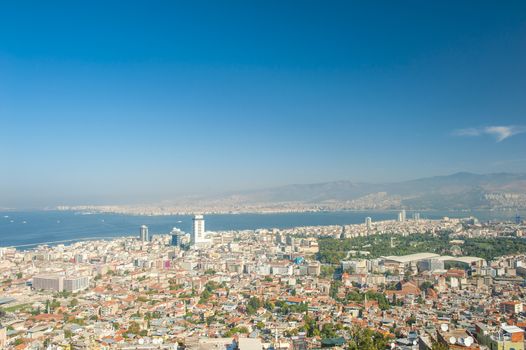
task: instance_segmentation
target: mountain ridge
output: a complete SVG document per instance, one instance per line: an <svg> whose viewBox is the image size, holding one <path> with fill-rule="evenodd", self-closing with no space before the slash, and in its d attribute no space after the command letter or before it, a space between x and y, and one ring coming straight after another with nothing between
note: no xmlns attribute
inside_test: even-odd
<svg viewBox="0 0 526 350"><path fill-rule="evenodd" d="M459 172L453 174L421 178L398 182L378 183L355 182L348 180L341 180L307 184L294 184L255 190L249 190L214 196L213 200L228 200L243 204L270 203L284 203L295 202L322 205L329 202L337 202L351 204L357 208L367 209L374 204L375 199L389 199L392 203L388 205L384 204L382 208L437 209L444 209L450 205L449 209L482 208L486 209L503 208L526 208L526 174L520 173L502 173L479 174L467 172ZM364 202L372 202L368 205Z"/></svg>
<svg viewBox="0 0 526 350"><path fill-rule="evenodd" d="M99 205L59 206L58 210L91 210L95 211L155 215L162 215L177 213L212 213L273 212L335 211L354 210L398 210L402 209L415 210L526 210L526 173L501 173L479 174L463 172L453 174L421 178L399 182L379 183L355 182L348 180L341 180L307 184L293 184L267 188L224 193L213 195L199 195L180 197L174 200L166 200L156 204L128 205Z"/></svg>

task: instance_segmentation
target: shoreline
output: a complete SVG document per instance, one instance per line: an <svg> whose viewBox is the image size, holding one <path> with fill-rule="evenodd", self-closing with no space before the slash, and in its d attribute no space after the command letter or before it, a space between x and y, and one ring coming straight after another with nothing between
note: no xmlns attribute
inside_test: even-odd
<svg viewBox="0 0 526 350"><path fill-rule="evenodd" d="M107 214L141 216L182 216L193 215L197 213L205 215L240 215L244 214L259 215L293 214L314 213L361 213L365 212L372 213L396 213L402 210L410 212L437 213L436 212L448 213L493 212L498 213L521 212L526 212L526 208L483 208L461 209L418 209L408 208L370 209L366 208L360 209L331 209L279 210L242 210L238 211L220 210L173 211L165 212L137 212L133 210L108 210L92 208L88 209L64 209L55 208L51 209L31 210L32 211L49 211L70 212L79 213L79 215Z"/></svg>

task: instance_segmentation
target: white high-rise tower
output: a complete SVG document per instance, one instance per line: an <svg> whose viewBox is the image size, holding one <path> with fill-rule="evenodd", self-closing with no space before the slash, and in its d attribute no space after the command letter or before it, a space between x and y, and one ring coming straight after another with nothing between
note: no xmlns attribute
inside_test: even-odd
<svg viewBox="0 0 526 350"><path fill-rule="evenodd" d="M191 236L191 243L193 244L197 244L206 242L205 235L204 237L205 231L205 223L203 215L195 215L193 219L193 228Z"/></svg>
<svg viewBox="0 0 526 350"><path fill-rule="evenodd" d="M372 221L371 217L366 217L365 220L365 224L367 229L370 230L372 225Z"/></svg>
<svg viewBox="0 0 526 350"><path fill-rule="evenodd" d="M398 217L398 221L401 222L405 222L406 220L406 213L405 209L403 209L399 212Z"/></svg>

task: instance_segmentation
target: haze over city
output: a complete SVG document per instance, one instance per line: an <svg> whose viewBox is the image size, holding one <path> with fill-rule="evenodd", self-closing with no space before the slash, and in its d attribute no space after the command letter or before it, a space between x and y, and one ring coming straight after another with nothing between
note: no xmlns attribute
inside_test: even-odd
<svg viewBox="0 0 526 350"><path fill-rule="evenodd" d="M21 208L82 204L142 203L173 199L183 195L205 195L294 184L306 184L342 180L375 183L395 182L465 171L480 173L526 173L526 44L526 7L523 1L509 1L504 7L496 2L408 2L401 5L393 2L235 1L195 1L183 2L62 2L53 7L44 2L4 3L0 4L0 156L4 165L0 178L0 207Z"/></svg>

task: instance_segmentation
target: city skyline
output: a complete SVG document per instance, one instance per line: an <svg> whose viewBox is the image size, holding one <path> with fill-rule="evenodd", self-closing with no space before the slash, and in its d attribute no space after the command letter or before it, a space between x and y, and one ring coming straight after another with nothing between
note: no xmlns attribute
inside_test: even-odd
<svg viewBox="0 0 526 350"><path fill-rule="evenodd" d="M231 2L219 5L212 2L143 4L131 1L125 8L117 3L81 5L62 2L56 9L41 3L0 4L0 154L6 166L0 177L1 207L38 207L62 204L142 203L170 199L183 195L204 194L341 180L378 183L399 181L466 171L478 173L526 173L526 130L525 71L526 4L513 1L502 7L495 3L409 3L401 6L387 2L364 4L341 2Z"/></svg>
<svg viewBox="0 0 526 350"><path fill-rule="evenodd" d="M460 2L307 0L81 1L30 1L0 2L0 184L0 349L12 350L451 350L526 349L526 34L526 1L468 1Z"/></svg>

